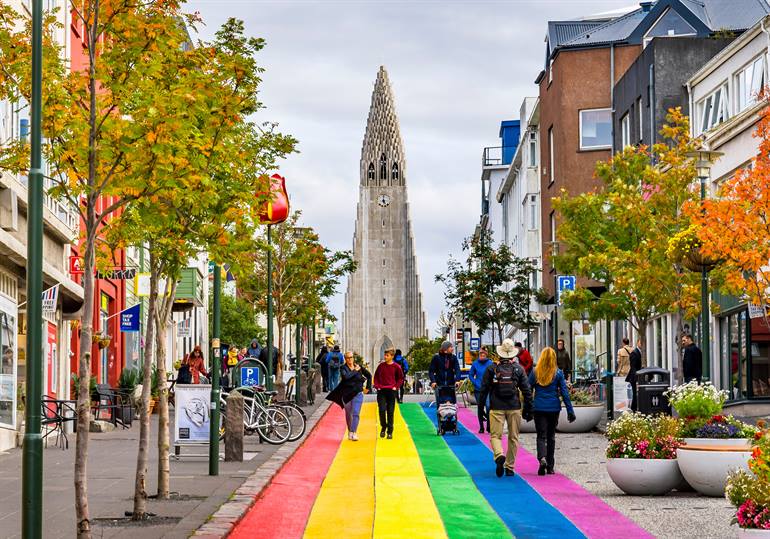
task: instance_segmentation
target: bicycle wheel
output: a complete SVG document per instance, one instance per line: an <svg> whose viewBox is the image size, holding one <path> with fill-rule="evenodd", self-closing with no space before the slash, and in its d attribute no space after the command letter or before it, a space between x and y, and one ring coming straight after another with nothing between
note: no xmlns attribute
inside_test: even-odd
<svg viewBox="0 0 770 539"><path fill-rule="evenodd" d="M257 417L256 426L256 430L265 441L274 445L279 445L287 441L292 432L292 428L291 423L285 413L277 408L267 408L260 411Z"/></svg>
<svg viewBox="0 0 770 539"><path fill-rule="evenodd" d="M275 406L279 407L283 413L287 416L291 424L291 433L287 441L291 442L299 440L305 433L306 429L306 417L304 412L299 406L294 403L288 402L276 404Z"/></svg>

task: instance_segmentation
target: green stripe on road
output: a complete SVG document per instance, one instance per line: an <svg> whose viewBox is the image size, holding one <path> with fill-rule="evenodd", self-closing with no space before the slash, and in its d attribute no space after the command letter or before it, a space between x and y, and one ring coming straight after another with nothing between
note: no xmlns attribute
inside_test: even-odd
<svg viewBox="0 0 770 539"><path fill-rule="evenodd" d="M435 426L421 409L420 404L400 404L400 411L407 424L417 450L436 505L450 539L502 538L512 536L509 530L476 487L470 475L441 437L437 436Z"/></svg>

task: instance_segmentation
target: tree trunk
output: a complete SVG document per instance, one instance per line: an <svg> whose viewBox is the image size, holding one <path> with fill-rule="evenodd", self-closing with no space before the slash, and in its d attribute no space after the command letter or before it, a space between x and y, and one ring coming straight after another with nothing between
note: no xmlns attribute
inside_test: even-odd
<svg viewBox="0 0 770 539"><path fill-rule="evenodd" d="M168 499L170 490L170 473L169 452L170 446L168 389L166 383L166 343L164 331L168 324L171 314L177 283L177 279L168 278L162 306L156 320L157 360L158 378L160 382L158 421L158 481L157 498L162 499Z"/></svg>
<svg viewBox="0 0 770 539"><path fill-rule="evenodd" d="M147 474L149 451L150 425L150 412L149 408L151 396L152 382L152 368L155 346L155 314L157 307L158 285L157 261L150 251L150 292L149 297L143 369L143 383L141 401L140 433L135 481L135 488L132 520L140 520L145 518L147 506L146 480Z"/></svg>
<svg viewBox="0 0 770 539"><path fill-rule="evenodd" d="M88 447L91 416L90 412L91 398L90 391L91 369L91 355L93 330L95 270L94 234L95 226L93 218L94 207L87 208L89 220L93 227L86 225L86 229L92 231L87 234L85 245L83 277L84 299L83 312L81 320L80 349L78 372L79 379L78 384L76 434L76 450L74 468L75 503L77 530L77 539L90 539L91 533L88 499L87 480L87 465Z"/></svg>

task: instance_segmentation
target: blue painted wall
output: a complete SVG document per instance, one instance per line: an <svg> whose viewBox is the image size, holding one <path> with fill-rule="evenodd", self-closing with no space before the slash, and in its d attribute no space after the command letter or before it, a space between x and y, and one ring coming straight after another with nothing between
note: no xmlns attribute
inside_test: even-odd
<svg viewBox="0 0 770 539"><path fill-rule="evenodd" d="M501 122L499 134L502 144L502 157L504 165L509 165L512 161L519 143L520 135L520 120L506 120Z"/></svg>

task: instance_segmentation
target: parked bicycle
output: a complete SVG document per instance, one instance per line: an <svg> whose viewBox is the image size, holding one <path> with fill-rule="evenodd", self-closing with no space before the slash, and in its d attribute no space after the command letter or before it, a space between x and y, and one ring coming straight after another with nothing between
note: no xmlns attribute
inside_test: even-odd
<svg viewBox="0 0 770 539"><path fill-rule="evenodd" d="M244 430L246 434L258 433L261 439L273 445L279 445L288 440L293 435L292 423L283 409L274 405L265 405L262 398L257 398L251 388L236 388L231 391L239 391L244 397ZM230 392L222 391L220 398L221 419L220 428L220 437L224 437L227 400Z"/></svg>

